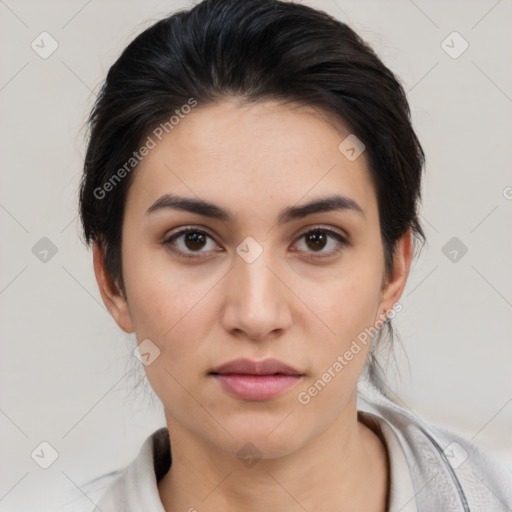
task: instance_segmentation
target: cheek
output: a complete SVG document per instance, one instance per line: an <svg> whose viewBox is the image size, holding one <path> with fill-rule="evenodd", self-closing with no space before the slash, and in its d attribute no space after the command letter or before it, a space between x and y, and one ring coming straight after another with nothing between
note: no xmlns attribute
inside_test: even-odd
<svg viewBox="0 0 512 512"><path fill-rule="evenodd" d="M207 339L208 327L207 312L213 308L211 291L215 283L214 276L210 275L206 279L191 267L187 269L166 262L165 256L161 254L157 258L153 257L151 251L143 248L131 247L127 240L123 269L131 319L133 323L138 342L148 338L156 344L163 356L160 361L166 360L166 365L176 366L182 361L188 361L190 365L190 354L197 350L200 339Z"/></svg>
<svg viewBox="0 0 512 512"><path fill-rule="evenodd" d="M372 329L379 304L380 275L374 271L358 272L354 269L343 277L332 281L330 285L324 288L323 292L317 299L316 308L321 314L321 319L329 329L323 330L328 334L319 341L311 355L314 364L311 376L298 391L297 400L306 415L310 418L325 418L327 422L334 420L352 396L366 361L370 346Z"/></svg>
<svg viewBox="0 0 512 512"><path fill-rule="evenodd" d="M369 266L367 270L352 269L344 272L342 276L334 278L328 282L324 282L314 295L310 295L308 301L313 305L311 309L315 312L325 327L324 331L329 334L330 342L324 345L327 350L341 350L357 337L359 333L373 324L379 306L380 292L380 274Z"/></svg>
<svg viewBox="0 0 512 512"><path fill-rule="evenodd" d="M148 381L158 397L167 405L172 404L172 409L189 410L191 406L190 397L186 391L194 379L198 378L208 357L206 342L209 338L210 324L208 312L213 308L208 292L212 288L205 283L190 284L190 278L167 274L165 278L157 275L157 268L131 275L129 293L131 314L138 342L149 338L157 347L158 357L144 368Z"/></svg>
<svg viewBox="0 0 512 512"><path fill-rule="evenodd" d="M363 274L356 274L348 279L340 294L342 297L342 316L345 324L350 331L351 337L357 334L354 330L359 331L369 326L373 321L379 304L380 290L380 276L373 272L367 272Z"/></svg>
<svg viewBox="0 0 512 512"><path fill-rule="evenodd" d="M185 345L193 343L199 330L204 323L204 317L209 306L208 293L211 287L204 283L193 284L186 278L168 275L164 278L145 272L141 279L133 280L129 294L131 315L137 335L154 339L162 349L170 348L174 340Z"/></svg>

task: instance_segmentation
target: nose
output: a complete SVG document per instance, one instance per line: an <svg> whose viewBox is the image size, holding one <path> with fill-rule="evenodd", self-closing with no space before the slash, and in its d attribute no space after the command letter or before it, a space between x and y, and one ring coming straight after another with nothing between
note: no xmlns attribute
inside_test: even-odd
<svg viewBox="0 0 512 512"><path fill-rule="evenodd" d="M278 266L268 255L271 251L265 250L258 258L250 263L237 255L225 282L226 297L222 316L223 327L233 335L255 341L260 341L270 338L274 338L285 332L292 322L292 315L289 302L294 294L286 287L284 276L277 270Z"/></svg>

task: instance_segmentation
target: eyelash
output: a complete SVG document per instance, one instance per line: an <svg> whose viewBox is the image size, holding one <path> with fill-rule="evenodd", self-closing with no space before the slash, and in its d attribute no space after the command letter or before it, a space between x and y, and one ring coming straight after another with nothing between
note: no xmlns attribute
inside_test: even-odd
<svg viewBox="0 0 512 512"><path fill-rule="evenodd" d="M299 240L313 233L321 233L326 234L338 241L338 245L336 249L332 250L326 254L318 255L321 253L309 253L313 255L306 256L307 259L314 259L316 260L331 257L339 253L345 247L350 245L349 241L342 235L330 229L321 227L315 227L301 234L298 239ZM169 236L162 241L162 245L166 246L174 253L184 258L201 258L201 252L196 252L196 255L188 254L184 253L180 250L172 247L173 242L180 237L189 233L198 233L203 234L213 240L213 239L206 231L192 227L187 227Z"/></svg>

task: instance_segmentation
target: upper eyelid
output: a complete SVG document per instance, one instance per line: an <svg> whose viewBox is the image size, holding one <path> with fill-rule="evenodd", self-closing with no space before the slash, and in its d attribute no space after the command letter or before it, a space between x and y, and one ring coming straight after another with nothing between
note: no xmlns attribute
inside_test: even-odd
<svg viewBox="0 0 512 512"><path fill-rule="evenodd" d="M185 234L188 232L193 232L195 231L204 233L214 240L216 238L206 227L199 226L189 225L191 226L186 226L179 228L174 232L170 233L166 233L162 238L162 241L165 242L173 238L176 238Z"/></svg>

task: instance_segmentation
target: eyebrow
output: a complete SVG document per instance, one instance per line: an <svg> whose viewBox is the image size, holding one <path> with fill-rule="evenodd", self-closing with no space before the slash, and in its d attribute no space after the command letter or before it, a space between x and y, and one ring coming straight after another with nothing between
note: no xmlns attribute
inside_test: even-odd
<svg viewBox="0 0 512 512"><path fill-rule="evenodd" d="M165 209L181 210L216 219L227 222L232 222L236 216L229 209L225 209L212 203L199 199L183 197L169 194L165 194L155 201L148 209L146 214L150 214ZM336 211L353 211L365 217L364 212L360 205L352 199L341 195L335 195L314 200L304 205L287 207L281 211L278 217L278 223L282 224L314 214L318 213Z"/></svg>

